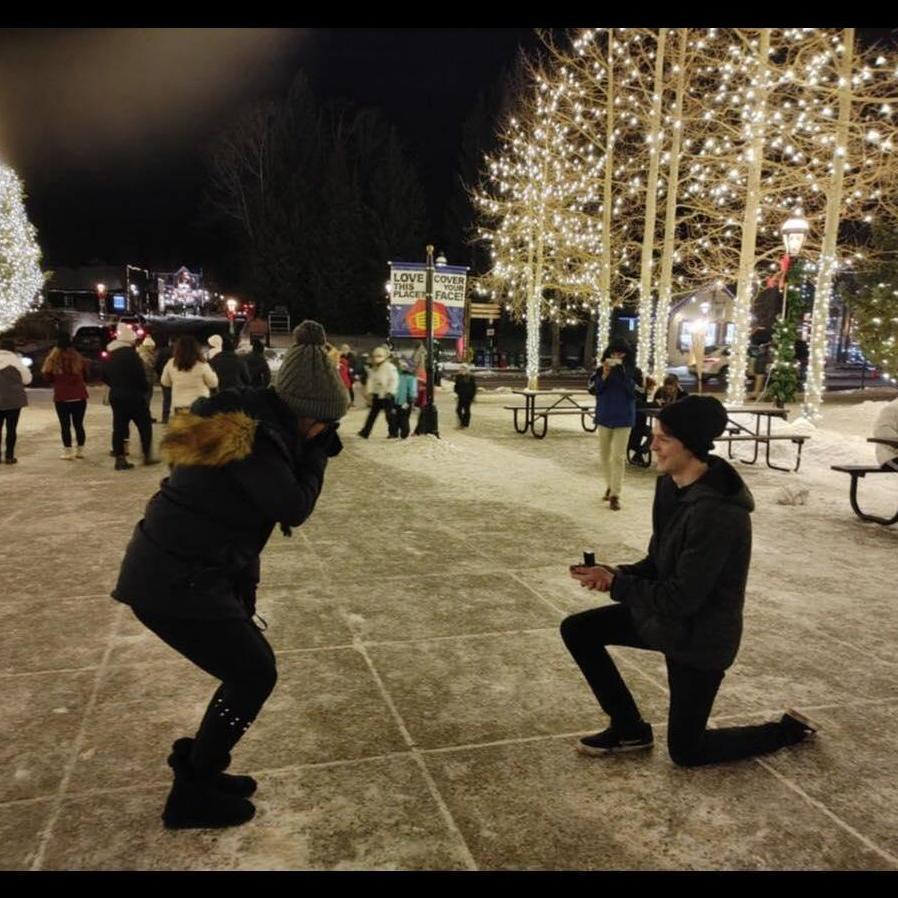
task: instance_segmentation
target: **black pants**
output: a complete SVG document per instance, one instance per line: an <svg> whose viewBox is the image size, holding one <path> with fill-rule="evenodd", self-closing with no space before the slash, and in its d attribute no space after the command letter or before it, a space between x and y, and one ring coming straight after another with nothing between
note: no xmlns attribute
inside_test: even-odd
<svg viewBox="0 0 898 898"><path fill-rule="evenodd" d="M249 618L220 620L196 620L154 616L132 608L136 617L162 640L201 669L220 680L221 684L212 697L195 737L191 761L197 771L221 769L221 764L255 719L276 684L277 672L274 653L266 639Z"/></svg>
<svg viewBox="0 0 898 898"><path fill-rule="evenodd" d="M411 407L400 407L396 406L394 409L389 429L390 436L401 436L402 439L406 439L409 435L410 431L410 421Z"/></svg>
<svg viewBox="0 0 898 898"><path fill-rule="evenodd" d="M470 409L471 405L471 401L469 400L458 399L456 410L459 421L462 427L468 427L470 423L470 419L471 413Z"/></svg>
<svg viewBox="0 0 898 898"><path fill-rule="evenodd" d="M392 431L393 405L393 399L390 397L380 397L374 396L372 399L372 404L366 420L361 432L365 437L369 436L379 412L383 409L389 431Z"/></svg>
<svg viewBox="0 0 898 898"><path fill-rule="evenodd" d="M162 386L162 423L167 424L168 423L171 411L172 395L172 388L168 387Z"/></svg>
<svg viewBox="0 0 898 898"><path fill-rule="evenodd" d="M152 427L149 408L143 395L130 398L118 398L110 400L113 413L113 451L116 456L124 456L124 444L129 434L129 426L132 420L138 429L144 456L149 456L151 448L152 436Z"/></svg>
<svg viewBox="0 0 898 898"><path fill-rule="evenodd" d="M77 400L79 401L56 402L54 403L60 426L63 446L70 449L72 445L71 428L74 427L78 447L85 446L86 438L83 423L86 411L87 400Z"/></svg>
<svg viewBox="0 0 898 898"><path fill-rule="evenodd" d="M6 425L6 433L5 456L8 459L14 458L14 452L17 436L17 426L19 419L21 409L9 409L7 410L0 410L0 436L2 436L3 426Z"/></svg>
<svg viewBox="0 0 898 898"><path fill-rule="evenodd" d="M701 670L666 658L670 699L668 722L668 746L671 759L679 766L698 766L747 758L775 751L791 743L779 723L707 730L707 721L725 672ZM637 633L628 609L620 604L590 610L567 617L561 625L562 638L584 675L600 705L610 718L612 728L622 733L632 732L642 721L638 708L605 647L611 645L649 649Z"/></svg>

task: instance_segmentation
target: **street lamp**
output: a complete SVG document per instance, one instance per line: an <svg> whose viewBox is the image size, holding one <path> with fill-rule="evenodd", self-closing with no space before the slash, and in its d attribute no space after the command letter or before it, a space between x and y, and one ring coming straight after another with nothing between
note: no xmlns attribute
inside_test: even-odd
<svg viewBox="0 0 898 898"><path fill-rule="evenodd" d="M98 297L98 316L101 320L105 320L105 300L106 286L102 283L96 283L96 289Z"/></svg>
<svg viewBox="0 0 898 898"><path fill-rule="evenodd" d="M798 208L790 218L785 221L781 228L781 232L786 256L786 265L783 274L783 300L782 315L784 319L786 314L787 282L786 277L790 259L799 255L804 244L809 231L809 224L802 211Z"/></svg>
<svg viewBox="0 0 898 898"><path fill-rule="evenodd" d="M421 410L416 428L416 434L432 434L439 437L438 426L438 417L433 398L434 384L433 331L433 291L434 269L433 245L426 245L426 278L425 282L426 304L426 343L427 355L425 403ZM437 262L441 267L446 264L445 256L441 254Z"/></svg>

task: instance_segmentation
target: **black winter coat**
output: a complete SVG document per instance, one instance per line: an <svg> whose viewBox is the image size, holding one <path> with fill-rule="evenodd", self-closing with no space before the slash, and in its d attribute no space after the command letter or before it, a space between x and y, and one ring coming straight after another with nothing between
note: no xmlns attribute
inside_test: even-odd
<svg viewBox="0 0 898 898"><path fill-rule="evenodd" d="M172 347L167 345L158 349L154 366L157 378L161 380L162 373L167 362L171 359L173 352Z"/></svg>
<svg viewBox="0 0 898 898"><path fill-rule="evenodd" d="M214 356L210 363L212 368L218 376L219 382L218 389L219 391L235 387L247 387L251 385L249 372L242 358L238 357L234 351L224 350Z"/></svg>
<svg viewBox="0 0 898 898"><path fill-rule="evenodd" d="M129 344L113 350L106 361L102 373L102 379L110 388L109 401L140 399L145 399L149 389L144 367L134 347Z"/></svg>
<svg viewBox="0 0 898 898"><path fill-rule="evenodd" d="M458 375L455 380L454 392L457 394L460 401L468 403L472 402L476 394L477 386L474 376L470 375Z"/></svg>
<svg viewBox="0 0 898 898"><path fill-rule="evenodd" d="M248 370L250 381L250 386L255 387L265 387L269 385L271 381L271 373L269 365L263 354L251 352L242 358Z"/></svg>
<svg viewBox="0 0 898 898"><path fill-rule="evenodd" d="M194 402L190 414L174 417L160 449L174 467L146 507L144 518L135 526L112 597L149 614L196 619L241 618L253 612L259 572L259 556L277 522L286 530L304 522L312 512L322 488L327 459L341 450L339 437L333 429L304 444L299 439L296 418L272 390L241 390Z"/></svg>
<svg viewBox="0 0 898 898"><path fill-rule="evenodd" d="M753 497L736 470L723 459L711 455L707 473L688 488L680 491L669 475L658 477L653 508L653 533L646 558L634 564L621 565L612 585L611 598L629 607L638 633L651 647L680 662L704 670L725 670L734 662L741 639L744 597L751 553L751 525L749 514L754 508Z"/></svg>

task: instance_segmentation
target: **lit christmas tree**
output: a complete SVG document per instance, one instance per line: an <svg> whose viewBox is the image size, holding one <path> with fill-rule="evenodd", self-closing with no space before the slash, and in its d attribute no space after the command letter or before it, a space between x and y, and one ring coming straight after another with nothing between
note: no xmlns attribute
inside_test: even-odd
<svg viewBox="0 0 898 898"><path fill-rule="evenodd" d="M24 205L22 183L12 169L0 162L0 332L10 329L20 317L35 304L44 281L40 266L41 253L37 242L35 229L28 220Z"/></svg>

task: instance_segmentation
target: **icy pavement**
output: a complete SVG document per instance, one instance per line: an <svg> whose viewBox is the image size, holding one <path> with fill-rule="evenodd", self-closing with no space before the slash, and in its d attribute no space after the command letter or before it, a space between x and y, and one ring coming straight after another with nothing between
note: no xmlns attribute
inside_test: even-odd
<svg viewBox="0 0 898 898"><path fill-rule="evenodd" d="M756 722L795 704L823 722L820 740L761 759L690 771L673 766L665 749L666 685L662 656L623 648L614 653L658 739L652 752L595 760L574 753L576 738L605 724L558 635L561 617L607 599L580 590L566 572L587 548L610 560L634 560L647 544L654 474L628 468L619 514L600 503L596 437L581 431L578 418L554 419L545 441L513 433L505 395L485 396L474 405L471 430L455 431L450 394L439 396L443 437L387 441L382 420L368 442L355 438L365 411L353 410L344 425L346 451L332 462L317 512L290 540L276 534L264 556L260 609L277 653L281 680L259 719L235 753L234 768L260 780L255 821L230 831L165 832L158 817L170 780L165 758L172 739L193 732L215 684L142 628L109 594L130 531L160 476L159 467L116 473L109 458L110 412L95 395L89 407L87 459L61 462L55 417L46 391L34 391L21 419L17 466L0 466L2 605L0 719L0 866L4 869L898 869L898 603L896 597L898 530L859 522L848 508L848 477L828 470L830 463L872 461L871 431L877 403L833 404L806 447L800 475L739 464L758 504L743 649L720 689L714 723ZM895 511L898 477L860 484L875 509ZM807 505L776 504L785 484L807 488ZM791 459L791 443L775 449Z"/></svg>

